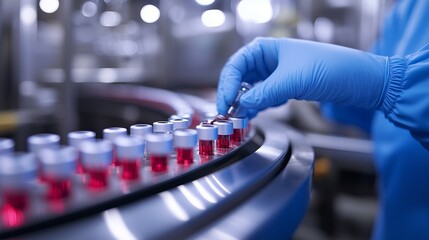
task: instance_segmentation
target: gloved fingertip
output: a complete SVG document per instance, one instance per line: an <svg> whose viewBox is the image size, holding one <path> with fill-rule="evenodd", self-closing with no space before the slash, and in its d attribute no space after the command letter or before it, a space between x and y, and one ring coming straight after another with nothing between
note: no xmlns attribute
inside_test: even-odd
<svg viewBox="0 0 429 240"><path fill-rule="evenodd" d="M255 103L254 99L251 94L246 93L245 95L244 93L240 99L240 105L246 108L255 108L256 103Z"/></svg>

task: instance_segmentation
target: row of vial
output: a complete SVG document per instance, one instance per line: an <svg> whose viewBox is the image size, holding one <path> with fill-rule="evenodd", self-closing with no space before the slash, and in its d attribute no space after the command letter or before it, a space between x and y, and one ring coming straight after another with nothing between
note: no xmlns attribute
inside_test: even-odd
<svg viewBox="0 0 429 240"><path fill-rule="evenodd" d="M247 130L248 122L246 118L232 118L228 120L222 120L210 124L204 121L194 129L189 129L189 121L185 119L172 119L168 121L160 121L149 124L137 124L130 127L130 135L127 134L127 129L119 127L107 128L103 130L103 139L96 139L93 131L79 131L68 133L68 140L69 146L60 146L60 136L53 134L36 134L28 138L28 145L30 153L13 153L14 146L13 141L6 139L0 139L0 188L3 198L3 206L9 204L13 207L24 208L27 204L26 189L27 183L37 178L40 183L46 184L47 188L46 195L49 200L63 199L70 195L71 189L71 178L74 173L85 174L85 185L91 190L99 191L104 189L108 186L109 170L113 167L120 170L121 179L128 181L140 179L140 166L145 158L149 159L150 169L158 174L168 170L168 162L172 154L176 154L177 164L187 166L193 163L195 149L198 144L198 153L201 159L217 153L227 152L231 147L239 145L244 138Z"/></svg>

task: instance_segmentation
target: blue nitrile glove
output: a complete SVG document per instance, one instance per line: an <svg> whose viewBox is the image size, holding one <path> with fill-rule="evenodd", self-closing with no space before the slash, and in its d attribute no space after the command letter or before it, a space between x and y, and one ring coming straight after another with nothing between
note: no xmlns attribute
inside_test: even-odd
<svg viewBox="0 0 429 240"><path fill-rule="evenodd" d="M396 125L409 130L414 137L427 149L429 148L429 46L415 53L402 57L394 56L389 58L372 54L357 50L333 45L293 39L282 39L258 38L241 49L229 59L222 71L218 88L217 105L219 114L224 114L233 101L239 86L242 81L253 83L263 80L242 96L240 102L242 106L255 112L284 103L289 99L308 100L323 102L331 102L346 106L350 106L381 111Z"/></svg>
<svg viewBox="0 0 429 240"><path fill-rule="evenodd" d="M217 107L220 114L224 114L232 103L239 86L242 81L252 84L261 80L264 80L242 96L241 101L241 106L258 111L273 106L277 106L284 103L289 99L313 100L323 102L329 101L341 104L371 109L377 108L381 102L385 75L388 70L387 66L388 58L379 56L348 48L328 44L292 39L282 39L258 38L241 49L229 59L221 73L218 89Z"/></svg>

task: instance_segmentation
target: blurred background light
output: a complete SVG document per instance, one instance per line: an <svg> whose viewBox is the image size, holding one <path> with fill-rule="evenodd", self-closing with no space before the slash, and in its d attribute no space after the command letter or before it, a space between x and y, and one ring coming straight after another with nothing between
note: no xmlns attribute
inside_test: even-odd
<svg viewBox="0 0 429 240"><path fill-rule="evenodd" d="M95 15L97 11L97 6L94 2L88 1L89 2L85 2L82 6L82 12L83 16L87 17L91 17L95 16Z"/></svg>
<svg viewBox="0 0 429 240"><path fill-rule="evenodd" d="M237 12L242 21L247 22L255 23L257 24L266 23L270 21L272 19L273 15L273 11L272 6L270 2L270 0L243 0L238 4L237 8Z"/></svg>
<svg viewBox="0 0 429 240"><path fill-rule="evenodd" d="M143 6L140 12L140 16L143 21L147 23L155 23L160 17L160 11L156 6L148 4L148 5Z"/></svg>
<svg viewBox="0 0 429 240"><path fill-rule="evenodd" d="M205 6L213 4L215 1L216 0L196 0L194 1L200 5Z"/></svg>
<svg viewBox="0 0 429 240"><path fill-rule="evenodd" d="M213 10L208 10L203 12L201 16L201 21L204 26L209 27L218 27L224 24L225 20L225 15L221 10L215 9L211 9Z"/></svg>
<svg viewBox="0 0 429 240"><path fill-rule="evenodd" d="M40 0L39 2L39 6L42 11L46 13L53 13L57 11L59 7L59 1L57 0Z"/></svg>
<svg viewBox="0 0 429 240"><path fill-rule="evenodd" d="M105 11L107 12L103 12L100 17L100 22L103 26L108 27L113 27L118 26L121 22L122 19L120 14L118 12L110 11Z"/></svg>

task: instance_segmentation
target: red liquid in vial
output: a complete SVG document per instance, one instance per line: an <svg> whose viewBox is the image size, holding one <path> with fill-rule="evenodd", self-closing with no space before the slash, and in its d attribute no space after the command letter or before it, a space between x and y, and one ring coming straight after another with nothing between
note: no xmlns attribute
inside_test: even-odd
<svg viewBox="0 0 429 240"><path fill-rule="evenodd" d="M22 225L25 219L24 212L28 206L28 195L24 192L3 192L4 202L1 208L2 222L4 226L11 227L16 227Z"/></svg>
<svg viewBox="0 0 429 240"><path fill-rule="evenodd" d="M217 144L217 148L229 148L230 146L230 135L218 135Z"/></svg>
<svg viewBox="0 0 429 240"><path fill-rule="evenodd" d="M231 137L231 142L232 140L233 144L241 143L241 142L243 139L244 129L233 129L233 133Z"/></svg>
<svg viewBox="0 0 429 240"><path fill-rule="evenodd" d="M213 155L214 153L214 145L212 140L199 140L199 154L204 156Z"/></svg>
<svg viewBox="0 0 429 240"><path fill-rule="evenodd" d="M153 172L163 172L167 170L168 156L169 155L157 155L151 154L150 156L150 160L151 168Z"/></svg>
<svg viewBox="0 0 429 240"><path fill-rule="evenodd" d="M108 185L108 169L89 169L89 168L85 170L87 172L89 176L89 181L86 183L89 185L87 185L90 190L96 191L105 189Z"/></svg>
<svg viewBox="0 0 429 240"><path fill-rule="evenodd" d="M48 185L48 187L47 198L51 200L63 199L69 196L71 191L71 183L69 179L59 179L48 177L46 177L45 180Z"/></svg>
<svg viewBox="0 0 429 240"><path fill-rule="evenodd" d="M178 164L189 165L193 163L193 149L191 148L177 148L177 162Z"/></svg>
<svg viewBox="0 0 429 240"><path fill-rule="evenodd" d="M121 178L124 180L135 180L139 178L140 174L140 159L130 160L121 159L120 161L122 166L122 171Z"/></svg>

